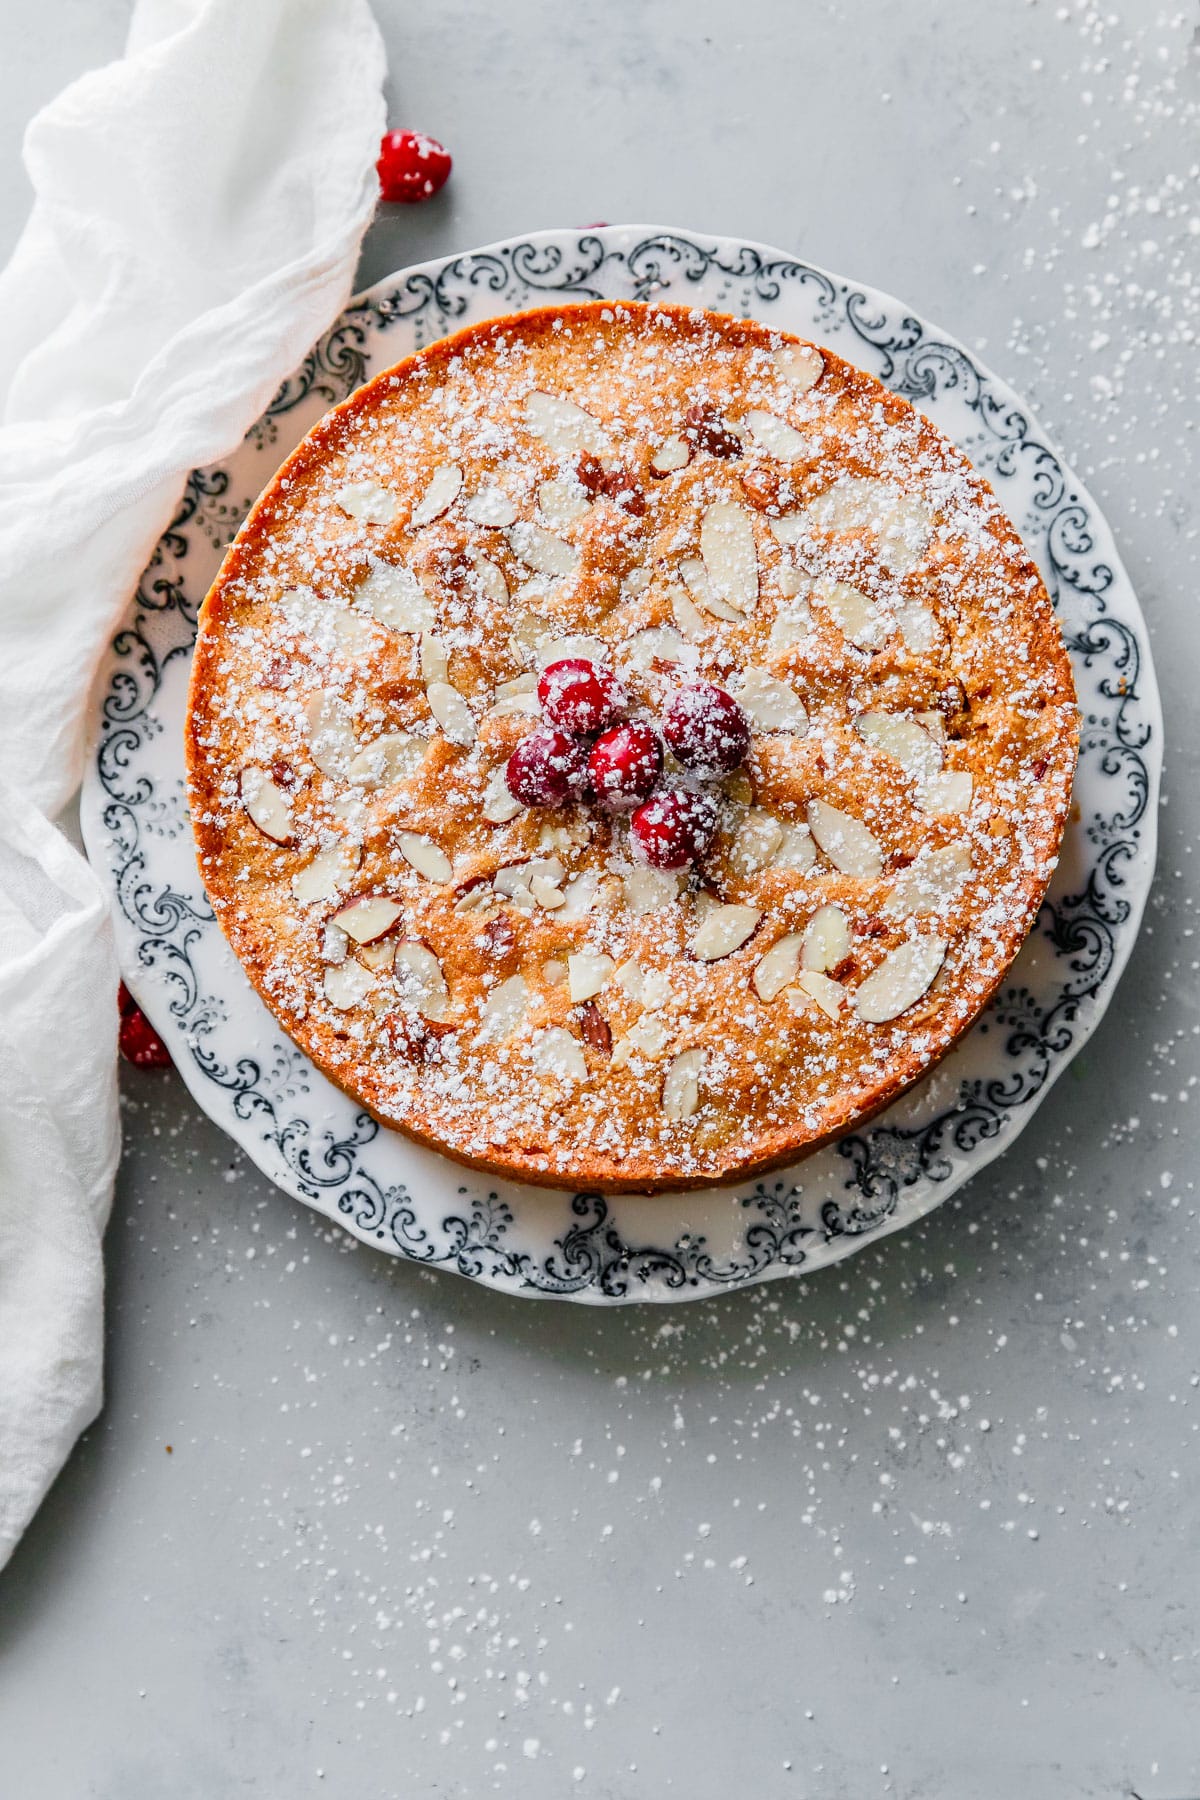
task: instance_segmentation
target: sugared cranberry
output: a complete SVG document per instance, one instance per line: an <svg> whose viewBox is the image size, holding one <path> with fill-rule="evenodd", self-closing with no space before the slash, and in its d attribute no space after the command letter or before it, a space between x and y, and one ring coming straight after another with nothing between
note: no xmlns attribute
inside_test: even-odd
<svg viewBox="0 0 1200 1800"><path fill-rule="evenodd" d="M119 987L119 1047L123 1056L134 1065L143 1068L168 1068L172 1066L172 1060L164 1044L123 983Z"/></svg>
<svg viewBox="0 0 1200 1800"><path fill-rule="evenodd" d="M718 816L717 804L710 795L677 788L656 795L640 807L632 816L630 828L637 852L646 863L657 869L670 870L682 868L703 855L715 832Z"/></svg>
<svg viewBox="0 0 1200 1800"><path fill-rule="evenodd" d="M614 722L627 702L627 696L614 672L585 659L570 658L554 662L544 669L538 683L538 697L546 716L554 726L567 733L588 734L602 731Z"/></svg>
<svg viewBox="0 0 1200 1800"><path fill-rule="evenodd" d="M730 772L740 766L748 754L751 738L749 721L737 701L726 690L709 683L693 683L681 689L672 699L662 728L666 741L680 762L695 774L707 778Z"/></svg>
<svg viewBox="0 0 1200 1800"><path fill-rule="evenodd" d="M662 768L662 751L659 739L651 727L641 722L634 721L618 725L603 734L592 747L588 767L591 786L598 802L611 810L623 810L634 807L652 791Z"/></svg>
<svg viewBox="0 0 1200 1800"><path fill-rule="evenodd" d="M391 131L383 137L377 162L382 198L385 202L410 204L427 200L440 190L451 172L452 158L439 142L423 133L410 131Z"/></svg>
<svg viewBox="0 0 1200 1800"><path fill-rule="evenodd" d="M587 784L588 749L586 744L550 726L540 726L523 738L506 764L506 781L511 795L526 806L559 806L584 796Z"/></svg>

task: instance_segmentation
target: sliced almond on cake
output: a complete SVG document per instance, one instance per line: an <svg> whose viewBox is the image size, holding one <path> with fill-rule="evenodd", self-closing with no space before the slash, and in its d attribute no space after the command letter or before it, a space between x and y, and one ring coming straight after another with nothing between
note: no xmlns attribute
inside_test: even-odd
<svg viewBox="0 0 1200 1800"><path fill-rule="evenodd" d="M394 965L395 982L402 1002L426 1019L436 1022L444 1018L449 1008L449 994L442 966L435 954L424 944L415 940L402 940L397 944Z"/></svg>
<svg viewBox="0 0 1200 1800"><path fill-rule="evenodd" d="M591 999L603 989L612 975L616 965L613 958L602 952L580 951L569 955L567 960L569 996L572 1001L577 1003Z"/></svg>
<svg viewBox="0 0 1200 1800"><path fill-rule="evenodd" d="M374 987L376 980L376 974L352 959L342 963L326 967L322 982L323 990L328 1003L339 1010L349 1010L363 1002Z"/></svg>
<svg viewBox="0 0 1200 1800"><path fill-rule="evenodd" d="M918 796L918 804L923 811L936 815L955 815L970 811L973 795L973 774L968 770L951 770L931 777L923 786Z"/></svg>
<svg viewBox="0 0 1200 1800"><path fill-rule="evenodd" d="M753 409L747 415L747 423L756 443L769 455L777 460L789 463L796 461L805 451L806 441L802 434L778 416L759 409Z"/></svg>
<svg viewBox="0 0 1200 1800"><path fill-rule="evenodd" d="M599 456L609 453L612 447L605 429L595 417L571 400L536 389L528 395L525 404L525 421L528 429L560 457L567 458L586 452Z"/></svg>
<svg viewBox="0 0 1200 1800"><path fill-rule="evenodd" d="M426 695L432 714L448 740L459 747L469 748L476 742L477 732L474 718L466 701L456 688L444 681L434 681L427 685Z"/></svg>
<svg viewBox="0 0 1200 1800"><path fill-rule="evenodd" d="M578 547L529 521L520 521L510 529L508 536L514 554L530 568L541 574L553 577L569 576L577 571L581 559Z"/></svg>
<svg viewBox="0 0 1200 1800"><path fill-rule="evenodd" d="M436 624L436 608L414 573L405 566L376 561L354 592L354 601L384 626L402 633L416 633L433 629Z"/></svg>
<svg viewBox="0 0 1200 1800"><path fill-rule="evenodd" d="M700 544L701 555L713 595L743 615L754 609L758 596L758 562L752 519L749 511L736 501L716 501L706 509L701 523Z"/></svg>
<svg viewBox="0 0 1200 1800"><path fill-rule="evenodd" d="M818 382L825 368L823 355L815 346L804 344L786 344L772 353L772 360L780 376L798 393L806 392Z"/></svg>
<svg viewBox="0 0 1200 1800"><path fill-rule="evenodd" d="M399 510L399 502L396 494L373 480L358 480L346 483L334 493L333 500L343 513L361 523L385 525L393 522Z"/></svg>
<svg viewBox="0 0 1200 1800"><path fill-rule="evenodd" d="M868 745L884 753L898 763L908 778L920 784L926 783L940 771L942 763L942 749L925 728L914 719L886 711L872 710L861 714L855 721L855 730Z"/></svg>
<svg viewBox="0 0 1200 1800"><path fill-rule="evenodd" d="M867 595L847 583L836 581L821 581L814 585L812 596L814 602L828 612L844 636L858 648L876 648L886 640L890 629L890 620Z"/></svg>
<svg viewBox="0 0 1200 1800"><path fill-rule="evenodd" d="M317 853L308 864L293 877L291 885L294 897L303 905L309 905L329 898L341 888L361 864L361 848L357 844L340 843Z"/></svg>
<svg viewBox="0 0 1200 1800"><path fill-rule="evenodd" d="M411 779L419 771L430 741L408 733L389 733L362 747L351 759L346 770L347 779L355 785L370 789L389 785Z"/></svg>
<svg viewBox="0 0 1200 1800"><path fill-rule="evenodd" d="M852 877L871 879L878 877L882 869L882 852L878 840L862 821L819 799L814 799L808 803L807 814L809 827L818 845L839 872Z"/></svg>
<svg viewBox="0 0 1200 1800"><path fill-rule="evenodd" d="M482 527L496 529L506 528L515 522L519 516L517 508L510 496L500 487L492 485L480 488L465 501L463 511L471 522Z"/></svg>
<svg viewBox="0 0 1200 1800"><path fill-rule="evenodd" d="M354 899L333 915L332 921L356 944L370 943L393 929L403 911L402 903L382 895L366 895Z"/></svg>
<svg viewBox="0 0 1200 1800"><path fill-rule="evenodd" d="M770 1002L795 980L799 969L803 938L801 933L789 933L782 937L768 950L755 967L752 976L753 986L761 999Z"/></svg>
<svg viewBox="0 0 1200 1800"><path fill-rule="evenodd" d="M296 830L293 818L291 800L267 770L256 765L249 765L241 771L239 784L242 806L251 821L262 834L276 844L287 845L295 841Z"/></svg>
<svg viewBox="0 0 1200 1800"><path fill-rule="evenodd" d="M707 911L692 939L691 946L693 955L700 961L714 961L731 954L740 948L754 933L762 916L760 910L751 906L739 904L718 904Z"/></svg>
<svg viewBox="0 0 1200 1800"><path fill-rule="evenodd" d="M759 730L803 735L808 730L808 715L804 703L790 685L756 664L745 668L736 698Z"/></svg>
<svg viewBox="0 0 1200 1800"><path fill-rule="evenodd" d="M535 1036L530 1047L530 1059L539 1074L576 1083L583 1083L589 1078L586 1058L580 1041L565 1027L553 1026L544 1029Z"/></svg>
<svg viewBox="0 0 1200 1800"><path fill-rule="evenodd" d="M578 482L561 477L551 479L540 484L537 494L539 511L546 525L553 531L564 529L591 511L591 499Z"/></svg>
<svg viewBox="0 0 1200 1800"><path fill-rule="evenodd" d="M661 1099L663 1114L672 1121L683 1121L693 1116L700 1104L700 1091L706 1064L705 1052L700 1047L678 1053L670 1063L664 1077Z"/></svg>
<svg viewBox="0 0 1200 1800"><path fill-rule="evenodd" d="M924 853L898 876L880 910L887 917L920 917L938 911L956 897L970 873L972 863L971 852L965 844L953 843Z"/></svg>
<svg viewBox="0 0 1200 1800"><path fill-rule="evenodd" d="M890 952L873 972L861 983L854 996L854 1005L862 1022L875 1024L889 1022L910 1008L924 995L943 963L947 948L946 940L929 936L910 939Z"/></svg>
<svg viewBox="0 0 1200 1800"><path fill-rule="evenodd" d="M431 882L443 884L452 880L453 868L449 857L432 839L419 833L405 831L398 834L397 845L402 856L418 873Z"/></svg>
<svg viewBox="0 0 1200 1800"><path fill-rule="evenodd" d="M448 510L458 496L463 484L463 472L457 464L445 464L435 469L421 499L413 511L410 522L412 529L419 529L435 520Z"/></svg>
<svg viewBox="0 0 1200 1800"><path fill-rule="evenodd" d="M837 967L850 953L850 936L848 920L843 910L834 904L818 908L803 933L802 964L805 970L824 972Z"/></svg>
<svg viewBox="0 0 1200 1800"><path fill-rule="evenodd" d="M650 468L657 476L664 476L687 465L690 460L691 448L687 440L679 436L670 436L656 449L650 459Z"/></svg>
<svg viewBox="0 0 1200 1800"><path fill-rule="evenodd" d="M523 976L516 974L503 981L489 993L482 1006L479 1022L479 1039L484 1042L495 1042L509 1035L523 1023L530 999L529 988Z"/></svg>

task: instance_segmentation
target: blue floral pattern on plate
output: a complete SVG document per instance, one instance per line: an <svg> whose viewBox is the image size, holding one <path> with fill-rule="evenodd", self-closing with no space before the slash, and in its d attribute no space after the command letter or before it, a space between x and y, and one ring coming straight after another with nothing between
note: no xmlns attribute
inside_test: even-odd
<svg viewBox="0 0 1200 1800"><path fill-rule="evenodd" d="M82 821L91 859L112 881L121 960L128 984L166 1040L194 1097L279 1186L379 1248L516 1293L600 1303L693 1298L829 1263L930 1211L1010 1142L1100 1020L1133 943L1152 875L1162 728L1144 624L1103 517L1017 397L961 346L887 296L760 245L643 226L542 233L405 270L356 298L290 377L234 456L192 476L108 653ZM828 344L912 400L967 451L1018 525L1051 590L1071 653L1084 718L1075 812L1049 898L1009 980L980 1021L933 1074L868 1126L783 1173L717 1190L651 1197L574 1194L487 1180L381 1127L324 1078L278 1030L225 943L200 886L187 825L182 756L187 676L199 604L239 523L279 462L323 413L383 366L465 324L508 310L583 298L666 299L749 316Z"/></svg>

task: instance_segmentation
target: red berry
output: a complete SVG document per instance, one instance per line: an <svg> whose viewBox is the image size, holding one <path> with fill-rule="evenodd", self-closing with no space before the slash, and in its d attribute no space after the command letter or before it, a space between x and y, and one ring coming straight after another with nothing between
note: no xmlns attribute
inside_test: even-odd
<svg viewBox="0 0 1200 1800"><path fill-rule="evenodd" d="M429 199L441 189L451 172L452 158L438 141L420 132L391 131L383 137L377 163L382 199L390 203L417 203Z"/></svg>
<svg viewBox="0 0 1200 1800"><path fill-rule="evenodd" d="M657 735L650 726L639 722L628 722L616 726L603 734L592 747L588 768L592 788L598 802L610 810L623 810L635 806L651 792L660 774L662 765L662 749Z"/></svg>
<svg viewBox="0 0 1200 1800"><path fill-rule="evenodd" d="M506 764L506 781L511 795L526 806L561 806L586 794L588 746L550 726L540 726L523 738Z"/></svg>
<svg viewBox="0 0 1200 1800"><path fill-rule="evenodd" d="M627 695L614 673L584 658L555 661L544 669L538 683L538 696L547 717L553 725L567 733L589 734L601 731L614 722L627 701Z"/></svg>
<svg viewBox="0 0 1200 1800"><path fill-rule="evenodd" d="M672 699L663 727L664 737L679 761L695 774L706 778L733 771L744 761L749 751L751 735L749 722L741 706L724 690L710 683L695 683L681 689Z"/></svg>
<svg viewBox="0 0 1200 1800"><path fill-rule="evenodd" d="M118 1041L120 1050L127 1060L136 1066L144 1068L164 1068L172 1066L172 1060L163 1042L122 983L119 990L119 1005L120 1017Z"/></svg>
<svg viewBox="0 0 1200 1800"><path fill-rule="evenodd" d="M636 848L642 859L652 867L669 870L682 868L702 855L708 846L716 829L718 810L716 802L710 795L677 788L655 795L633 814L630 827Z"/></svg>

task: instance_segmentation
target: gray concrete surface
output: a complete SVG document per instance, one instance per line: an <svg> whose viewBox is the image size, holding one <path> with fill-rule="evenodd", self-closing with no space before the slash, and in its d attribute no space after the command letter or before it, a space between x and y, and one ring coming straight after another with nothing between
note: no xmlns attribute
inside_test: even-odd
<svg viewBox="0 0 1200 1800"><path fill-rule="evenodd" d="M597 1313L504 1299L360 1250L266 1187L165 1074L126 1076L127 1149L110 1236L110 1400L0 1583L1 1800L219 1800L244 1795L392 1800L476 1795L951 1800L1180 1800L1200 1792L1199 1221L1197 1217L1196 744L1197 8L1194 0L908 0L611 0L603 7L558 0L376 0L391 50L393 117L442 135L457 157L452 187L429 207L380 219L365 245L363 275L540 225L640 218L757 236L893 290L976 346L1030 398L1109 511L1151 624L1171 727L1159 886L1109 1020L1011 1153L924 1225L817 1279L680 1310ZM22 120L65 79L118 48L128 7L113 0L0 0L0 251L15 237L27 198L15 161Z"/></svg>

